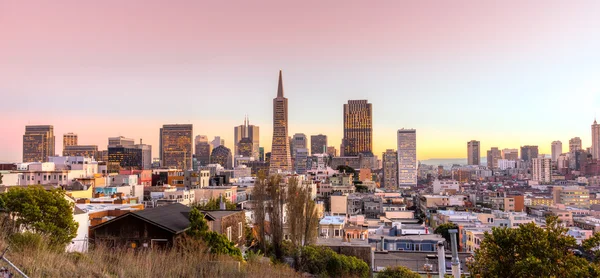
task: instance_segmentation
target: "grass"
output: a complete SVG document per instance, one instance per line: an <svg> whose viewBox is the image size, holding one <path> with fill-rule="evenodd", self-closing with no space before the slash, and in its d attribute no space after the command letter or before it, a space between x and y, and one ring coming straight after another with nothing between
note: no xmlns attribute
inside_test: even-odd
<svg viewBox="0 0 600 278"><path fill-rule="evenodd" d="M68 253L48 246L47 239L37 236L14 236L3 226L0 219L0 250L4 250L10 242L11 249L5 255L9 259L30 277L287 277L301 277L301 275L286 265L274 265L267 260L253 259L248 262L241 262L227 256L218 256L209 254L201 242L184 239L180 242L183 247L165 251L157 251L153 250L136 252L129 250L115 250L98 246L87 253ZM0 265L8 267L3 261Z"/></svg>

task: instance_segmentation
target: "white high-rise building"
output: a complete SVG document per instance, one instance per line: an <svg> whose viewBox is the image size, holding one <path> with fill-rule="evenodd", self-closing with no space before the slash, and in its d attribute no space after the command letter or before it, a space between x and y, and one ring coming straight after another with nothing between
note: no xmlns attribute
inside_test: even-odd
<svg viewBox="0 0 600 278"><path fill-rule="evenodd" d="M533 158L532 161L532 180L541 183L549 183L552 181L551 176L552 176L551 172L552 168L552 160L548 158Z"/></svg>
<svg viewBox="0 0 600 278"><path fill-rule="evenodd" d="M416 129L398 129L397 140L398 166L398 182L399 186L417 186L417 180L418 164L416 152Z"/></svg>
<svg viewBox="0 0 600 278"><path fill-rule="evenodd" d="M592 137L592 142L591 153L593 158L596 159L600 159L600 123L599 125L595 119L594 122L592 126L591 125Z"/></svg>
<svg viewBox="0 0 600 278"><path fill-rule="evenodd" d="M551 144L551 158L553 162L556 162L558 158L562 152L562 142L560 141L553 141Z"/></svg>

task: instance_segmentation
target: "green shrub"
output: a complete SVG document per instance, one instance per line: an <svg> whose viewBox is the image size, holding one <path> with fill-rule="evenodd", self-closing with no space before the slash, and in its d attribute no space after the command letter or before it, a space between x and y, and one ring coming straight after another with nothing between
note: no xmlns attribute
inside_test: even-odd
<svg viewBox="0 0 600 278"><path fill-rule="evenodd" d="M330 277L346 277L350 276L361 277L369 277L369 267L365 262L355 257L338 254L329 248L324 246L307 246L301 249L301 259L298 269L304 272L308 272L315 275Z"/></svg>

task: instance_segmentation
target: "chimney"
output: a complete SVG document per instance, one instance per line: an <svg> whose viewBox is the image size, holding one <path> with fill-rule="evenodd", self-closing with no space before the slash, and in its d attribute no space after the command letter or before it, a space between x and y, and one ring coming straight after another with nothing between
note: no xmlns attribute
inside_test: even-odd
<svg viewBox="0 0 600 278"><path fill-rule="evenodd" d="M220 194L220 210L226 210L226 205L224 201L223 200L222 194Z"/></svg>
<svg viewBox="0 0 600 278"><path fill-rule="evenodd" d="M438 260L438 272L440 277L445 277L446 272L445 259L445 250L444 243L441 241L440 240L437 244L437 248L438 248L437 252Z"/></svg>

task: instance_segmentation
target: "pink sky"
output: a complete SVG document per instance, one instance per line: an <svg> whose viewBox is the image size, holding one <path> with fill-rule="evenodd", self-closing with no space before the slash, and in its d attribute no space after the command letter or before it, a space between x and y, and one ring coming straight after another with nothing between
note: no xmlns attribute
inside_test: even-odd
<svg viewBox="0 0 600 278"><path fill-rule="evenodd" d="M342 104L349 99L368 99L375 107L375 154L395 146L395 130L404 127L418 129L419 158L466 157L466 141L480 139L484 148L537 144L548 153L551 141L580 137L589 145L589 127L600 104L599 92L600 1L202 1L44 1L0 1L0 111L3 122L3 135L0 139L0 161L20 161L22 135L26 124L53 124L58 138L67 132L79 133L81 144L98 144L101 150L106 147L107 137L121 135L138 139L153 145L157 157L158 127L168 123L194 123L195 134L221 135L232 148L233 126L241 124L246 113L261 129L261 144L269 150L272 131L271 100L276 94L277 70L283 69L287 96L290 101L290 133L325 134L329 136L329 144L338 147L341 139ZM578 107L577 112L561 116L557 108ZM62 137L57 143L57 151L62 150ZM536 116L549 115L545 120Z"/></svg>

